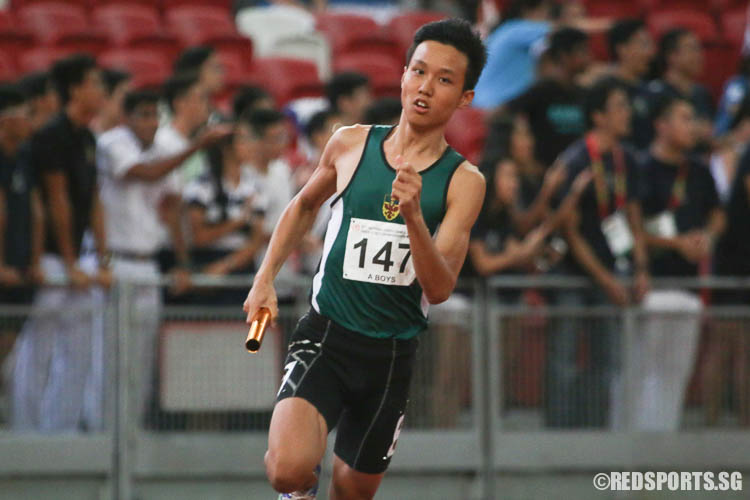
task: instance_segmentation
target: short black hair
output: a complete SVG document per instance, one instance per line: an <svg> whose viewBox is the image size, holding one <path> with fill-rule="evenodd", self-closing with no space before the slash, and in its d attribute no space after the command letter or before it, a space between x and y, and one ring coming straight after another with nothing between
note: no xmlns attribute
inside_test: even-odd
<svg viewBox="0 0 750 500"><path fill-rule="evenodd" d="M551 0L512 0L511 2L507 3L502 12L502 22L523 17L524 13L538 8L544 4L549 4Z"/></svg>
<svg viewBox="0 0 750 500"><path fill-rule="evenodd" d="M25 95L18 85L14 84L0 84L0 112L2 112L9 108L23 104L27 99Z"/></svg>
<svg viewBox="0 0 750 500"><path fill-rule="evenodd" d="M669 94L659 94L653 101L650 106L650 110L649 117L652 124L658 120L663 118L670 113L675 106L681 103L687 104L692 108L693 106L691 102L685 98L680 96Z"/></svg>
<svg viewBox="0 0 750 500"><path fill-rule="evenodd" d="M417 30L412 43L407 52L406 59L406 65L408 66L415 50L422 43L426 41L434 41L451 46L466 55L468 62L464 83L463 90L469 90L474 89L487 60L487 50L479 35L466 20L452 18L426 24Z"/></svg>
<svg viewBox="0 0 750 500"><path fill-rule="evenodd" d="M379 125L389 124L399 119L402 111L402 107L400 99L393 97L384 97L377 100L368 107L364 114L364 124Z"/></svg>
<svg viewBox="0 0 750 500"><path fill-rule="evenodd" d="M83 82L89 72L98 68L96 61L91 55L83 53L77 53L64 58L54 63L51 73L53 81L60 96L61 102L66 105L70 99L72 87L79 85Z"/></svg>
<svg viewBox="0 0 750 500"><path fill-rule="evenodd" d="M625 88L623 84L615 78L611 77L606 77L599 80L591 87L586 92L584 98L584 107L586 123L589 129L594 127L593 116L594 112L601 112L605 111L608 100L612 94L617 91L621 91L625 92Z"/></svg>
<svg viewBox="0 0 750 500"><path fill-rule="evenodd" d="M156 92L143 90L129 92L125 97L123 107L126 114L131 114L140 104L158 104L160 97Z"/></svg>
<svg viewBox="0 0 750 500"><path fill-rule="evenodd" d="M131 79L131 74L127 72L119 70L114 69L105 68L102 72L103 81L107 94L111 95L119 84Z"/></svg>
<svg viewBox="0 0 750 500"><path fill-rule="evenodd" d="M305 126L305 134L308 139L312 138L313 135L324 130L327 121L333 117L337 116L336 112L330 109L326 109L314 113Z"/></svg>
<svg viewBox="0 0 750 500"><path fill-rule="evenodd" d="M561 56L569 54L573 52L583 45L587 44L589 40L589 36L581 30L569 27L563 27L553 32L549 37L547 51L549 56L554 60L559 60Z"/></svg>
<svg viewBox="0 0 750 500"><path fill-rule="evenodd" d="M19 80L18 85L25 94L28 99L35 99L44 96L53 89L50 74L45 71L41 71L28 74Z"/></svg>
<svg viewBox="0 0 750 500"><path fill-rule="evenodd" d="M174 111L174 101L185 94L194 86L199 82L197 74L193 73L182 73L170 77L165 83L163 87L163 94L171 110Z"/></svg>
<svg viewBox="0 0 750 500"><path fill-rule="evenodd" d="M214 53L214 49L209 46L200 45L187 48L180 54L174 63L173 67L174 73L193 72L198 72L207 59Z"/></svg>
<svg viewBox="0 0 750 500"><path fill-rule="evenodd" d="M258 86L243 86L234 95L232 104L233 114L234 118L239 118L245 113L254 108L255 104L260 100L270 98L270 93L263 88Z"/></svg>
<svg viewBox="0 0 750 500"><path fill-rule="evenodd" d="M657 63L657 68L659 75L663 74L667 69L669 56L676 51L680 42L684 37L692 35L691 31L683 27L679 27L668 31L662 35L659 41L659 47L658 54L656 59Z"/></svg>
<svg viewBox="0 0 750 500"><path fill-rule="evenodd" d="M607 33L608 48L610 56L613 60L618 60L617 48L621 45L628 43L636 33L647 28L643 20L632 18L620 19L611 27Z"/></svg>
<svg viewBox="0 0 750 500"><path fill-rule="evenodd" d="M348 71L335 74L327 83L325 87L325 92L332 109L337 110L338 100L342 97L350 97L359 89L369 85L369 78L364 74L352 71Z"/></svg>
<svg viewBox="0 0 750 500"><path fill-rule="evenodd" d="M249 125L253 134L257 137L262 138L265 134L268 128L278 123L282 122L287 118L284 114L277 110L263 109L255 109L243 115L243 121Z"/></svg>

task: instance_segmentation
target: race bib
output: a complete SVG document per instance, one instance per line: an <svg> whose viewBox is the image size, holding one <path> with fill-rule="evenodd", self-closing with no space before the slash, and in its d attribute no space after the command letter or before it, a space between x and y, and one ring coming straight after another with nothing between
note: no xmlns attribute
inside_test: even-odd
<svg viewBox="0 0 750 500"><path fill-rule="evenodd" d="M624 214L619 210L602 221L601 227L611 252L616 257L625 255L633 248L634 242L633 236Z"/></svg>
<svg viewBox="0 0 750 500"><path fill-rule="evenodd" d="M644 227L647 232L653 235L668 239L676 237L678 234L674 213L671 211L665 211L656 216L646 219Z"/></svg>
<svg viewBox="0 0 750 500"><path fill-rule="evenodd" d="M404 224L375 221L367 219L352 218L350 224L346 242L346 247L342 272L345 279L387 285L406 286L411 285L416 276L412 261L407 229Z"/></svg>

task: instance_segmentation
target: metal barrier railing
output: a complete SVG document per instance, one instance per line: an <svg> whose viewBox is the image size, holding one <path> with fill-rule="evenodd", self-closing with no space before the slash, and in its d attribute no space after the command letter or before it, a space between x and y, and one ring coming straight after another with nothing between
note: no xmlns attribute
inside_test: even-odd
<svg viewBox="0 0 750 500"><path fill-rule="evenodd" d="M686 457L685 444L669 437L702 429L702 442L717 449L711 460L743 462L722 448L728 433L750 424L750 305L703 307L695 294L674 294L673 290L750 289L750 279L653 280L656 293L643 304L622 309L607 306L585 278L549 277L501 277L460 283L460 290L445 304L432 308L430 329L422 336L405 431L392 467L407 470L413 467L473 471L477 479L477 498L491 498L496 468L566 466L561 440L573 439L590 456L573 460L573 466L591 466L599 455L615 463L638 464L642 457L679 460ZM16 409L12 391L24 386L15 379L24 332L33 330L35 321L48 329L79 333L98 320L99 333L80 336L96 345L85 362L98 377L88 377L77 391L99 394L83 409L68 408L67 414L76 413L73 440L97 437L96 457L110 455L110 465L92 461L90 471L107 471L112 498L132 499L134 482L155 473L177 475L198 471L220 474L263 474L262 454L288 335L307 308L308 278L286 283L295 294L282 303L279 327L268 336L260 354L251 356L243 350L245 327L241 304L250 282L249 278L195 276L193 293L176 301L162 296L170 283L167 278L116 283L103 300L71 304L48 299L47 306L0 306L0 357L6 357L5 384L0 399L0 448L25 445L18 438L56 430L30 421L21 435L10 417ZM650 454L647 443L632 447L639 431L662 431L661 450ZM19 464L0 459L0 473L19 473ZM32 474L46 466L44 456L22 471ZM518 300L533 290L544 293L546 300ZM237 432L245 432L241 448L226 439ZM628 454L614 451L628 437ZM743 443L748 433L732 434L735 443ZM713 436L705 430L717 427L722 432ZM179 445L170 436L180 436Z"/></svg>

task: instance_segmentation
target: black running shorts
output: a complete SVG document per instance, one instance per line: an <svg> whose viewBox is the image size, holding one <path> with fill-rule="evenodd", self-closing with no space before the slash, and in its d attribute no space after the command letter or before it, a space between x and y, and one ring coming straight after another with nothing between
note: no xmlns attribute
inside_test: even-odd
<svg viewBox="0 0 750 500"><path fill-rule="evenodd" d="M334 450L337 456L355 470L376 475L385 471L395 450L397 439L403 423L418 340L377 339L346 329L311 309L299 322L290 340L289 349L284 365L285 370L277 400L293 397L299 397L311 403L325 419L329 431L338 426Z"/></svg>

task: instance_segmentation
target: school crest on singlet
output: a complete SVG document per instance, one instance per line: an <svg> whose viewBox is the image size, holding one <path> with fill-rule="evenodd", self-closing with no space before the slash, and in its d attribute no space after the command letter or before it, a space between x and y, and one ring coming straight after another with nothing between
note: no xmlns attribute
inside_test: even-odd
<svg viewBox="0 0 750 500"><path fill-rule="evenodd" d="M382 210L383 210L383 216L389 221L395 219L399 214L399 206L397 201L392 199L388 193L384 198Z"/></svg>
<svg viewBox="0 0 750 500"><path fill-rule="evenodd" d="M406 225L400 214L398 203L391 198L392 183L396 175L395 169L387 163L382 145L394 127L373 126L368 135L362 156L348 185L332 202L332 215L328 225L321 262L313 281L311 303L317 311L349 329L376 338L411 338L426 328L428 303L416 278ZM422 177L421 207L422 213L430 233L434 236L445 214L447 190L454 172L465 159L449 146L439 160L419 173Z"/></svg>

